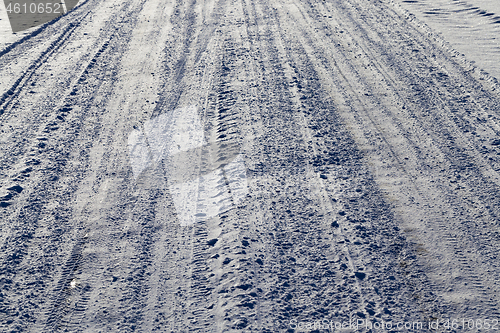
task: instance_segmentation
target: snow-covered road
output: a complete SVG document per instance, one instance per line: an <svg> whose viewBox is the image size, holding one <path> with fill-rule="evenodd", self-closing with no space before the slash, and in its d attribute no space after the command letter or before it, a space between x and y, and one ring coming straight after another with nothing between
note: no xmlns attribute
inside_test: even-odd
<svg viewBox="0 0 500 333"><path fill-rule="evenodd" d="M500 2L488 0L435 0L431 1L421 0L393 0L415 15L417 18L424 22L441 35L455 49L464 55L476 65L498 79L500 79L500 37Z"/></svg>
<svg viewBox="0 0 500 333"><path fill-rule="evenodd" d="M430 332L429 322L439 324L438 332L446 330L446 319L457 320L454 332L472 332L487 319L492 331L500 329L500 91L494 79L479 71L418 20L390 0L87 0L70 13L0 50L0 332L333 332L335 323L364 322L343 332ZM417 323L417 329L399 328L396 324ZM370 330L366 324L383 324Z"/></svg>

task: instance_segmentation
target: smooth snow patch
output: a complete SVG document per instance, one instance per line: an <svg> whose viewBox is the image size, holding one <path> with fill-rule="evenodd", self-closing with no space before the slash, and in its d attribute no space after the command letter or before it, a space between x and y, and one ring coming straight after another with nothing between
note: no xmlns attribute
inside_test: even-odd
<svg viewBox="0 0 500 333"><path fill-rule="evenodd" d="M494 77L500 80L500 62L498 61L500 52L500 1L482 0L462 0L458 1L440 0L427 1L417 0L412 1L404 0L396 0L401 6L416 16L434 30L439 32L458 52L463 53L468 60L475 62L478 67L484 70Z"/></svg>

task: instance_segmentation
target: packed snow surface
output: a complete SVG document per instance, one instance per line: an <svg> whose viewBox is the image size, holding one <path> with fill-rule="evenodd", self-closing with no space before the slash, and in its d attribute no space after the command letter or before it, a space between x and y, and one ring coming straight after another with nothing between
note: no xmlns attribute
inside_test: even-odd
<svg viewBox="0 0 500 333"><path fill-rule="evenodd" d="M498 9L487 4L458 1L324 0L86 0L61 18L13 36L2 29L0 52L0 332L499 332L500 311L500 94L492 59ZM468 40L454 42L428 20L459 27ZM478 66L456 43L461 42L493 67Z"/></svg>

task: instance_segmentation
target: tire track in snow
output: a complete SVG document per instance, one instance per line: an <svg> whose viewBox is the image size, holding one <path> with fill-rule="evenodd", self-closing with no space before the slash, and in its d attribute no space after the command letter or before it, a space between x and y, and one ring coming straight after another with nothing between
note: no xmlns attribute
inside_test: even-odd
<svg viewBox="0 0 500 333"><path fill-rule="evenodd" d="M457 75L460 63L437 66L424 63L434 51L438 64L452 60L420 30L411 30L403 21L388 37L379 31L406 18L390 13L378 1L366 9L355 2L229 1L198 2L178 0L168 5L168 32L155 30L145 39L128 37L148 25L137 26L144 1L130 2L117 27L110 23L106 32L114 31L83 72L67 91L58 113L37 123L39 140L26 143L22 156L35 153L42 161L23 174L22 160L9 169L24 188L2 213L13 226L2 244L1 277L6 286L1 321L3 330L26 329L38 315L37 331L254 331L271 332L288 330L291 320L310 321L326 319L413 320L435 318L450 310L449 303L442 303L440 281L429 277L429 248L417 242L423 230L400 232L398 225L405 225L398 204L383 196L375 181L384 172L391 173L392 183L381 185L382 190L398 185L401 195L421 203L423 212L435 214L425 220L440 234L448 238L439 249L452 249L468 282L476 284L485 310L494 310L496 299L488 300L486 292L494 283L485 283L469 251L478 249L484 261L496 260L494 226L468 224L454 229L439 219L440 207L432 207L434 197L422 193L428 188L439 194L444 208L459 202L445 178L452 173L432 174L432 156L437 156L446 168L474 164L464 172L471 178L455 182L472 190L466 197L480 203L495 202L495 191L482 198L472 185L480 182L482 190L496 188L484 175L495 176L495 162L481 152L479 138L455 153L470 136L453 136L467 126L475 126L488 135L498 134L495 123L472 120L489 112L483 106L496 99L474 82L474 74ZM178 108L192 104L203 105L201 115L208 141L241 142L248 167L250 198L217 217L185 227L179 225L174 202L160 165L146 171L136 184L125 152L129 127ZM139 44L153 40L156 32L165 45L161 79L149 80L148 68L130 54L142 49ZM449 87L455 82L442 74L454 67L448 74L475 94L465 102L447 102L450 97L463 97ZM390 48L392 36L403 42L410 40L426 56L410 58L409 44ZM158 73L158 48L150 48L144 57ZM450 121L451 109L434 116L429 108L442 105L462 110ZM436 93L410 84L410 78L437 86ZM496 207L489 207L481 221L496 221ZM426 177L434 175L440 183L425 187L429 178L418 178L421 165ZM377 169L367 166L370 157L388 160ZM158 28L163 16L147 16L151 9L144 14ZM153 84L158 90L158 103L151 104ZM63 178L53 185L47 184L45 176ZM454 209L458 221L466 221L458 215L475 213ZM411 161L396 157L406 148ZM43 295L35 290L47 290L47 305L42 304ZM447 132L432 123L445 120ZM14 297L17 291L29 296L19 301ZM433 70L429 75L418 73L417 69ZM204 167L209 160L194 161ZM386 25L375 23L372 14ZM197 198L202 203L208 203L208 198ZM25 266L37 262L30 271Z"/></svg>
<svg viewBox="0 0 500 333"><path fill-rule="evenodd" d="M485 297L485 301L490 304L488 310L487 308L485 312L494 314L495 304L495 302L490 301L486 298ZM436 223L440 224L443 234L445 235L450 233L447 226L442 223L438 220L437 219ZM343 12L342 10L343 15L347 15L348 19L349 17L349 11L345 7ZM315 19L321 23L322 19L323 15L319 16L319 14ZM354 24L358 24L354 22L366 22L367 22L366 18L362 21L358 20L358 21L353 20ZM370 61L376 62L377 57L372 57L371 56ZM404 164L400 163L398 163L401 165L401 169L405 170L406 166ZM358 76L359 78L359 74L350 74L349 77L354 77ZM363 90L359 89L360 90L354 89L350 89L353 91L353 95L358 93L355 91ZM484 292L484 285L481 289L480 287L481 292L483 295L483 297L487 295L482 292L483 290ZM365 50L362 51L369 55L370 55L370 51L369 51L365 49ZM475 280L474 276L471 272L470 274L469 272L471 279ZM381 51L382 54L392 54L386 51ZM354 30L351 28L347 28L343 30L352 31ZM394 61L398 60L399 58L395 59L391 59L394 60L391 62L394 67ZM323 37L328 39L329 35L329 34L328 33ZM372 26L372 30L371 28L370 31L377 31ZM407 68L411 68L411 64L407 64ZM403 68L399 68L400 72L404 72ZM457 249L458 245L456 244L452 246ZM357 7L357 12L361 12L362 11L358 8ZM436 137L434 136L433 140L438 141ZM421 80L416 80L413 82L421 82ZM421 117L417 119L426 119L423 117ZM369 87L366 91L370 91ZM316 50L320 49L316 47L315 50ZM405 102L409 105L411 103ZM488 298L491 298L491 293L490 295ZM382 43L381 43L381 45L386 45ZM411 75L409 72L407 75ZM367 110L366 106L364 110ZM378 132L382 132L379 129ZM397 118L395 122L397 123ZM361 27L358 28L361 30ZM354 47L350 47L351 49ZM397 147L393 147L393 149L395 148ZM448 156L450 155L448 152ZM489 241L490 243L491 245L491 241ZM326 61L323 62L326 63ZM427 128L429 127L428 125Z"/></svg>
<svg viewBox="0 0 500 333"><path fill-rule="evenodd" d="M262 293L261 297L257 291L253 297L257 297L257 303L255 307L260 309L264 313L273 313L273 316L259 316L263 321L254 323L251 319L245 320L241 313L245 313L247 319L249 310L233 312L232 318L236 319L231 329L249 329L262 327L263 331L272 331L279 327L279 329L286 329L286 320L296 317L301 306L299 300L301 295L308 294L305 292L293 291L293 288L298 288L316 280L311 276L303 279L293 280L295 267L299 266L294 262L300 260L310 265L317 260L308 261L312 257L305 252L302 257L294 258L290 251L294 248L303 250L310 248L313 253L317 249L324 249L331 244L327 241L323 242L321 237L316 237L316 229L321 230L326 226L320 226L323 222L310 227L310 232L305 232L308 244L304 245L305 240L299 242L295 235L300 235L300 228L309 225L303 222L302 218L309 218L320 213L308 212L314 215L303 215L303 213L297 213L298 217L294 218L288 215L291 211L300 212L310 209L309 202L305 207L288 209L294 205L293 200L304 200L298 189L286 192L287 186L282 182L286 179L297 181L296 175L289 175L290 170L298 171L301 167L292 165L296 167L282 166L282 170L272 174L283 180L277 183L271 178L263 178L260 185L272 192L274 197L266 200L273 201L270 211L275 217L265 221L261 221L259 227L259 233L263 239L263 245L266 251L264 260L259 259L261 263L254 266L264 266L260 269L261 276L257 281L267 281L250 287ZM255 98L260 99L258 105L266 105L269 109L261 110L262 123L267 125L262 127L270 133L258 139L259 145L264 144L263 156L265 164L273 163L265 160L273 156L286 157L292 145L296 150L302 152L304 143L298 143L295 138L284 142L280 142L280 149L276 150L277 139L291 134L283 131L291 126L290 131L296 126L300 127L304 124L290 115L295 112L286 110L295 108L286 106L288 94L284 92L282 84L284 75L281 66L282 59L278 57L272 33L260 27L265 25L261 19L264 13L270 13L263 4L256 8L249 4L247 12L255 13L256 19L246 17L245 21L252 22L259 22L254 31L249 31L248 35L253 37L250 41L250 45L266 45L266 49L261 47L259 51L255 51L255 60L262 59L257 67L263 78L256 77L258 81L263 80L261 92L257 92ZM348 318L352 311L355 316L358 311L364 316L372 310L373 305L366 303L362 307L358 305L359 294L354 291L346 291L352 294L352 304L345 304L348 308L343 311L342 315ZM323 310L309 317L310 321L317 319L321 312L325 317L330 314L326 306L316 305L312 308ZM352 271L344 276L348 282L347 286L356 284L356 278ZM319 285L311 288L316 293L326 286ZM305 154L300 158L306 160L314 160L313 156ZM267 201L260 201L261 207L269 209ZM342 267L342 262L337 261L331 256L332 263ZM321 255L320 263L326 263L327 259ZM331 271L327 269L318 269L319 273ZM244 119L255 119L255 116L245 116ZM279 135L273 131L277 128L281 129ZM272 112L277 110L283 110L282 113ZM260 165L253 159L252 164ZM332 214L329 208L325 208L328 213ZM297 68L307 68L307 66L297 66ZM309 272L315 272L314 268L310 269ZM327 229L324 234L332 232ZM268 236L266 231L273 232ZM268 93L276 91L276 95ZM314 83L314 77L309 79ZM271 187L265 182L271 182ZM283 307L275 305L282 303ZM287 294L286 289L292 291ZM304 193L310 191L303 189ZM272 248L275 243L277 248ZM345 289L341 294L346 294ZM316 281L322 281L319 277ZM295 52L301 53L299 49ZM266 98L261 96L272 96ZM271 64L268 68L266 64ZM317 196L314 200L318 200ZM328 293L332 295L336 293Z"/></svg>
<svg viewBox="0 0 500 333"><path fill-rule="evenodd" d="M305 60L295 60L303 62L294 65L293 67L298 77L302 74L302 83L300 78L295 78L294 77L298 90L297 96L301 96L299 100L302 105L302 109L308 110L297 113L304 115L299 123L305 124L302 128L306 126L308 118L310 131L304 131L305 137L313 141L316 147L317 155L313 158L316 171L322 174L321 179L330 179L332 176L337 182L342 183L342 178L335 174L327 176L329 168L338 163L338 158L345 158L342 150L339 152L331 146L331 134L338 131L327 124L336 123L333 113L329 115L322 110L334 109L333 105L319 106L322 104L315 101L315 91L321 91L319 86L314 88L307 88L318 84L319 79L316 73L304 71L306 73L300 73L300 68L314 68L309 58ZM363 246L361 242L355 239L358 237L365 238L377 224L370 225L366 220L348 216L344 218L346 214L345 209L349 204L341 205L342 199L334 198L328 196L338 191L337 184L331 181L321 181L326 184L317 187L324 188L331 192L327 196L325 189L319 190L320 196L327 200L328 204L324 207L324 210L330 218L337 220L330 224L336 225L333 240L335 242L335 236L340 244L344 243L343 247L349 262L348 266L352 270L350 274L357 277L367 275L361 271L364 265L360 263L359 251ZM390 288L383 288L378 282L372 283L368 280L362 281L355 280L361 301L358 312L359 318L371 318L376 312L377 315L390 313L387 307L387 300L394 295ZM298 44L296 47L293 42L287 41L285 49L298 49L292 54L309 54L304 50L300 50L304 42L294 42ZM364 267L374 276L375 280L379 279L383 280L383 273L374 269L372 273L370 265ZM351 162L345 161L351 170L358 170L353 173L361 172L362 176L370 176L363 171L355 164L351 166ZM373 240L374 244L369 245L378 246L384 247L383 242ZM284 23L278 31L287 31L289 28ZM334 118L325 123L322 119L324 116ZM356 151L353 147L352 158L356 161ZM283 17L282 22L293 22L295 21ZM405 248L405 241L400 239L402 248L401 249ZM382 216L386 215L383 210L378 213ZM405 317L408 313L400 312ZM358 188L355 193L363 191ZM329 100L324 97L318 100ZM329 154L324 158L321 156L325 154ZM347 218L347 224L342 220ZM394 310L390 305L388 307L394 312ZM389 220L394 219L389 215ZM302 22L299 26L305 26ZM339 213L333 213L336 209ZM350 177L356 179L355 175ZM355 223L354 228L351 223ZM397 261L397 257L392 259ZM367 243L366 239L362 242ZM367 203L369 207L372 204ZM380 290L384 291L378 294ZM294 84L293 80L289 81Z"/></svg>
<svg viewBox="0 0 500 333"><path fill-rule="evenodd" d="M72 36L73 31L77 28L78 24L70 23L57 39L48 47L46 51L42 53L40 57L34 61L32 65L17 79L13 86L6 91L0 99L0 115L10 110L9 106L19 97L21 90L25 88L35 72L38 69L43 65L52 54L57 53L58 49Z"/></svg>
<svg viewBox="0 0 500 333"><path fill-rule="evenodd" d="M83 221L74 221L72 214L66 213L62 222L58 217L60 226L56 226L56 232L49 236L52 241L51 247L56 246L63 239L67 239L67 235L76 236L76 243L73 238L68 246L71 250L61 270L56 269L52 272L55 282L53 287L47 278L42 280L45 285L46 296L21 301L31 303L43 297L42 311L36 314L39 322L36 326L29 322L34 317L22 315L27 321L15 321L11 327L22 327L27 325L31 329L44 329L56 332L61 326L72 327L78 326L78 319L83 316L82 310L88 301L89 284L81 285L74 278L82 266L82 253L86 241L85 230L81 231L84 225ZM76 85L63 101L58 114L53 115L55 123L40 124L40 133L45 135L65 131L65 137L59 141L62 150L77 146L82 142L74 139L83 132L82 123L87 115L83 106L92 102L93 94L85 95L90 91L94 92L102 86L102 81L92 84L86 84L84 88L85 94L80 95L83 81L87 78L92 77L92 69L102 73L102 68L94 68L97 62L107 50L107 48L116 35L112 32L109 38L103 44L78 80ZM28 260L38 262L42 266L45 262L45 267L40 267L41 272L45 271L50 265L45 258L34 258L49 254L47 248L37 253L29 249L39 247L39 237L34 234L44 227L40 223L46 221L46 215L50 215L41 204L38 195L33 198L26 196L21 202L26 201L25 213L21 213L18 220L28 224L12 234L5 245L9 245L8 251L3 252L7 255L13 251L18 260L13 261L7 256L3 262L3 270L4 276L13 271L12 263L22 264ZM44 161L32 171L36 182L43 167L53 171L55 163L57 172L53 181L65 177L63 171L70 154L62 153L66 160L58 158L51 165L50 158L42 158L46 154L57 154L49 144L48 149L42 150L48 145L40 146L35 144L29 150ZM44 182L35 189L42 193L49 192L53 182ZM71 192L74 188L72 182L59 200L71 200ZM76 183L83 172L76 167L74 177ZM25 269L21 267L14 278L19 279ZM31 285L29 277L25 282L28 286L18 286L18 291ZM26 211L32 216L33 220L26 218ZM13 242L17 244L17 249L12 247ZM28 271L37 270L36 265ZM108 72L113 69L107 65ZM75 113L75 104L79 112ZM89 279L88 283L92 284L93 280ZM64 258L64 252L59 255ZM68 304L71 299L74 303ZM24 186L29 187L29 183Z"/></svg>
<svg viewBox="0 0 500 333"><path fill-rule="evenodd" d="M487 192L495 192L498 182L498 172L492 169L491 159L482 158L480 143L481 136L490 135L497 136L498 124L492 121L478 122L479 116L474 119L472 115L477 114L489 114L483 107L493 105L499 102L483 88L478 87L471 89L475 94L479 90L479 97L488 102L476 102L456 104L456 98L453 92L446 94L438 94L434 91L427 92L431 97L427 99L421 99L421 105L432 111L433 105L426 105L426 101L435 101L443 107L439 109L447 111L447 115L456 114L460 119L470 118L462 122L468 121L479 127L483 123L490 128L490 133L485 131L472 140L473 146L468 146L469 138L464 138L463 132L467 132L463 127L457 126L439 114L434 119L422 126L427 129L433 129L433 124L446 124L446 129L455 129L448 134L440 127L433 131L444 135L446 142L436 134L430 133L433 142L438 143L443 141L440 148L450 160L450 169L456 169L454 161L466 160L469 165L477 164L479 166L460 171L460 165L457 171L461 173L462 177L468 179L468 187L474 192L474 188L490 188ZM497 279L493 278L494 282L492 287L492 278L488 277L487 282L479 280L476 270L483 268L477 267L478 258L474 256L467 256L464 247L464 240L477 249L479 239L481 239L481 244L478 250L486 257L483 262L493 265L498 261L494 253L498 253L498 239L492 237L492 225L489 223L474 226L466 222L467 229L462 228L462 234L457 233L457 229L437 219L442 234L447 240L461 263L467 262L463 267L481 295L482 301L486 304L486 308L482 309L483 315L490 316L498 315L498 301L490 297L496 294L494 285L498 284ZM456 75L453 71L449 75L437 76L441 79L434 81L434 86L450 89L456 85L451 78ZM446 185L439 189L444 192L448 202L458 201ZM484 199L484 206L490 205L497 200L498 196L492 195ZM497 215L490 206L488 220L493 221L498 220ZM449 146L453 139L456 143L456 148L450 150ZM405 73L404 68L410 67L402 65L397 73ZM457 210L461 206L458 202L452 209ZM481 251L481 247L490 247L491 250ZM425 78L421 78L413 82L425 82ZM481 198L483 194L475 193L476 198ZM406 78L411 78L411 73L407 72ZM461 214L468 214L463 208ZM446 68L442 68L440 72L446 72ZM417 117L422 120L427 117ZM457 110L464 109L463 113ZM446 100L441 96L447 96ZM489 237L483 236L489 233ZM459 68L458 73L462 73ZM458 216L457 212L454 217Z"/></svg>
<svg viewBox="0 0 500 333"><path fill-rule="evenodd" d="M94 66L99 56L107 47L111 38L116 37L116 31L123 22L123 12L118 12L111 16L111 20L106 25L106 29L109 33L104 39L94 44L95 49L91 50L88 55L81 58L82 62L76 65L72 73L65 76L64 81L55 83L50 81L53 77L46 78L45 84L54 84L56 88L44 90L48 95L41 100L38 108L28 101L30 96L36 91L27 91L27 87L37 86L40 77L52 69L50 64L57 59L61 61L60 54L49 48L42 52L44 54L39 59L29 66L30 70L22 74L16 81L22 85L17 87L13 95L6 99L6 105L7 109L25 110L25 112L6 112L0 126L7 130L15 129L14 134L6 137L5 145L1 147L2 154L0 178L6 178L0 186L9 187L11 182L21 182L28 178L34 169L39 169L43 166L35 167L40 163L40 159L35 158L26 161L18 156L25 156L38 146L46 146L46 142L51 133L59 128L60 124L73 115L72 108L65 105L64 100L75 94L77 89L88 84L88 70ZM71 24L68 28L73 32L86 28L80 25L82 20L77 24ZM53 43L61 52L67 47L59 38ZM8 206L13 195L2 199L2 206ZM80 16L87 17L94 7L90 7L88 12ZM127 3L122 3L122 9L127 10ZM33 139L33 132L39 136ZM53 111L58 109L59 114ZM17 127L20 123L23 127Z"/></svg>

